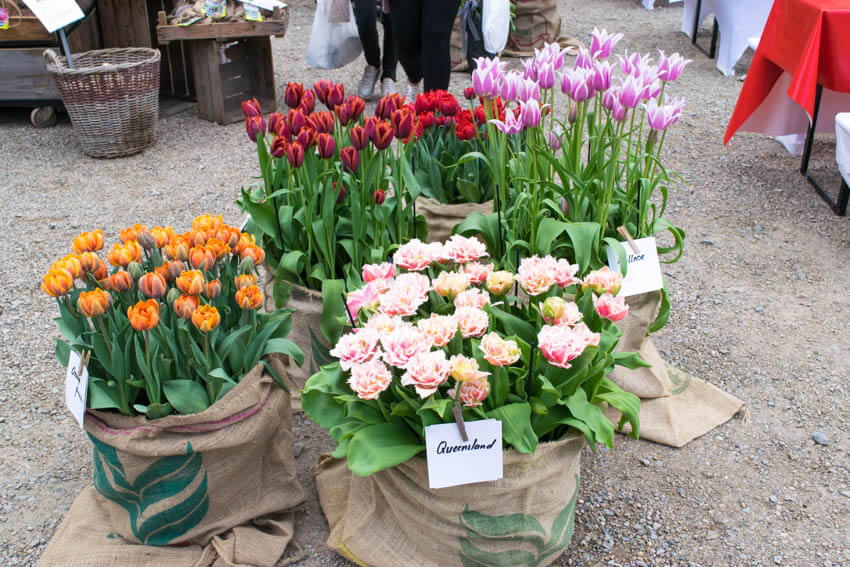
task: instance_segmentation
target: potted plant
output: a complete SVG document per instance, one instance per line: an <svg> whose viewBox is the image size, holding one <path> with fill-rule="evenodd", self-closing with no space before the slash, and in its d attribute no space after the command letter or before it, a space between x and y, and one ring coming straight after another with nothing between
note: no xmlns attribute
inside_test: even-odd
<svg viewBox="0 0 850 567"><path fill-rule="evenodd" d="M106 519L121 542L150 545L207 544L214 538L252 520L287 510L303 500L303 491L295 477L289 399L278 355L303 358L297 346L287 339L292 317L288 310L260 313L263 297L257 283L256 266L265 254L251 236L223 223L221 216L204 215L195 219L190 230L181 234L168 227L136 225L123 230L106 255L102 230L83 233L73 240L73 253L55 262L41 284L44 291L56 299L59 315L56 322L64 338L56 340L56 357L66 366L72 351L82 355L88 375L88 402L84 425L93 445L94 487L79 498L85 503L65 519L65 540L51 544L42 561L61 565L74 534L96 519ZM272 564L283 551L260 550ZM86 553L110 553L99 547ZM266 486L266 493L257 493L255 486Z"/></svg>
<svg viewBox="0 0 850 567"><path fill-rule="evenodd" d="M589 272L581 279L578 265L549 256L525 258L516 274L481 261L488 253L481 241L456 235L444 244L427 244L414 240L398 248L391 264L364 266L363 277L368 283L347 295L353 329L336 343L330 354L337 359L310 378L301 396L304 413L328 431L338 445L331 456L345 461L322 463L317 481L327 517L333 518L331 544L354 561L371 565L481 562L482 555L524 547L520 541L534 544L527 559L542 565L552 562L569 541L578 477L578 457L585 440L595 449L597 442L611 447L615 427L602 410L608 404L619 409L637 435L639 400L605 377L616 364L638 367L645 364L636 353L614 353L620 333L612 321L627 317L628 307L616 297L622 275L606 269ZM454 421L456 410L468 421L493 418L503 422L505 480L436 491L428 490L423 457L425 426ZM384 556L385 546L372 543L378 533L395 549ZM507 520L524 517L518 525Z"/></svg>

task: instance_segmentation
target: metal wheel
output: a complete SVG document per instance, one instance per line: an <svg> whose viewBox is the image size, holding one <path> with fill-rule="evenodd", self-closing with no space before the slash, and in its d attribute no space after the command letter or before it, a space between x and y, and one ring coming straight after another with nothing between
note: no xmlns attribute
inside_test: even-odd
<svg viewBox="0 0 850 567"><path fill-rule="evenodd" d="M55 126L57 119L56 109L52 106L41 106L33 109L30 115L31 124L37 128L45 128Z"/></svg>

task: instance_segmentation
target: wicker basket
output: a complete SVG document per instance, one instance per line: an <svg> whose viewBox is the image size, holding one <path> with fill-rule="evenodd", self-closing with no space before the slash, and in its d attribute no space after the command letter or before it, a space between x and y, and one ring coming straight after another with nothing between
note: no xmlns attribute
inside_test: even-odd
<svg viewBox="0 0 850 567"><path fill-rule="evenodd" d="M50 49L44 52L48 70L53 76L84 152L93 157L110 158L136 154L155 143L159 105L160 51L147 48L114 48L86 52L73 55L74 70L68 66L66 59Z"/></svg>

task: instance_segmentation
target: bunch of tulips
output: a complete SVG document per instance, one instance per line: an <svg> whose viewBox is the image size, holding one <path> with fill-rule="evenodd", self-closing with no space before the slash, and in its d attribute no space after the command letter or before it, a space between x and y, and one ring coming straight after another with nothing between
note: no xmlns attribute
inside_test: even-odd
<svg viewBox="0 0 850 567"><path fill-rule="evenodd" d="M262 357L277 353L303 360L300 350L286 338L290 328L290 311L280 310L270 314L257 313L264 300L257 283L256 266L264 260L265 253L252 236L222 222L222 217L205 214L195 219L190 230L180 235L170 227L135 225L120 231L120 239L102 256L105 245L102 229L82 233L73 240L72 253L55 262L42 281L42 291L56 299L61 316L55 320L65 339L56 341L56 356L66 366L71 352L90 351L88 408L109 409L128 415L143 414L152 420L175 412L183 414L201 412L228 392L258 363L262 363L283 387L282 380Z"/></svg>
<svg viewBox="0 0 850 567"><path fill-rule="evenodd" d="M363 286L348 293L347 304L352 330L337 341L330 353L337 361L324 367L308 381L302 397L303 408L312 420L327 428L338 445L334 456L347 458L350 469L363 476L397 465L425 449L424 427L454 421L455 406L470 420L493 418L501 420L505 445L524 453L533 453L539 441L558 439L571 430L581 431L591 445L612 445L614 427L599 407L608 403L621 411L637 435L639 400L605 377L616 364L633 367L647 365L636 353L613 353L621 333L613 323L628 316L624 299L615 297L623 280L621 274L604 268L577 278L578 266L563 259L533 256L522 261L516 274L488 263L486 247L480 240L456 235L444 243L426 244L414 239L398 248L391 262L363 266Z"/></svg>

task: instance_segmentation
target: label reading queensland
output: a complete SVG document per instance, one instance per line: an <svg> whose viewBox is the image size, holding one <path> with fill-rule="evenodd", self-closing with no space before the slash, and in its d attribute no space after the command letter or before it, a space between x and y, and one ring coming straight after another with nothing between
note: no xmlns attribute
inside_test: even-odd
<svg viewBox="0 0 850 567"><path fill-rule="evenodd" d="M663 287L662 273L657 253L656 242L654 236L633 240L640 252L636 253L628 242L622 242L627 257L628 269L618 296L626 297L658 290ZM609 268L616 271L620 271L619 259L612 248L608 247L607 251Z"/></svg>
<svg viewBox="0 0 850 567"><path fill-rule="evenodd" d="M89 376L87 367L83 367L82 372L78 374L81 358L79 354L72 350L70 353L68 369L66 374L65 397L67 406L82 429L86 405L88 380Z"/></svg>
<svg viewBox="0 0 850 567"><path fill-rule="evenodd" d="M429 479L429 485L432 489L501 479L503 474L502 427L501 421L493 419L465 422L468 440L464 442L456 423L433 425L425 428L427 464Z"/></svg>

